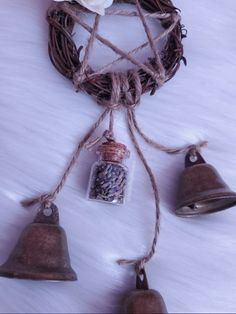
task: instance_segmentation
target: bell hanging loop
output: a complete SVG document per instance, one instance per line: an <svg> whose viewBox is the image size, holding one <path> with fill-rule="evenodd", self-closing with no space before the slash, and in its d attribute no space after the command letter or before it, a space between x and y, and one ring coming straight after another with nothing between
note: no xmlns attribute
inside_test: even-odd
<svg viewBox="0 0 236 314"><path fill-rule="evenodd" d="M136 279L136 289L141 290L149 290L149 286L147 277L145 269L144 268L137 274Z"/></svg>
<svg viewBox="0 0 236 314"><path fill-rule="evenodd" d="M190 149L185 158L185 166L186 168L182 174L179 182L178 203L175 212L177 216L184 217L190 217L204 214L208 214L218 212L227 209L236 205L236 193L231 190L221 177L217 170L211 165L207 163L198 151L193 153Z"/></svg>
<svg viewBox="0 0 236 314"><path fill-rule="evenodd" d="M71 267L66 235L64 229L59 226L59 213L57 207L53 204L50 207L42 205L33 222L24 229L15 247L8 259L0 268L0 276L11 278L38 280L59 281L73 281L77 280L76 274Z"/></svg>

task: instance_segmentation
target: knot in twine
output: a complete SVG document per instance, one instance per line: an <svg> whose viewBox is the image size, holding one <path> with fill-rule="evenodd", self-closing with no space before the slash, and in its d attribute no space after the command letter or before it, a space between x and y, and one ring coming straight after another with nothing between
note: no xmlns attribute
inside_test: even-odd
<svg viewBox="0 0 236 314"><path fill-rule="evenodd" d="M142 94L142 86L139 75L137 70L129 70L128 75L125 73L118 73L112 72L107 74L107 79L109 79L109 83L110 99L104 99L102 92L98 93L97 98L97 103L105 106L110 109L116 110L123 107L128 108L133 108L140 103L140 101ZM73 77L73 82L76 87L82 90L84 82L87 78L87 74L81 74L76 71ZM155 80L159 86L165 82L161 79L159 75L155 74Z"/></svg>
<svg viewBox="0 0 236 314"><path fill-rule="evenodd" d="M208 143L208 141L203 141L197 144L189 145L187 151L188 152L189 152L191 156L196 157L198 152L199 153L200 153L202 149L203 148L207 147Z"/></svg>
<svg viewBox="0 0 236 314"><path fill-rule="evenodd" d="M21 205L26 208L33 206L39 203L41 206L45 206L45 208L50 208L55 200L56 199L56 195L50 194L42 194L42 195L36 198L29 199L21 201Z"/></svg>

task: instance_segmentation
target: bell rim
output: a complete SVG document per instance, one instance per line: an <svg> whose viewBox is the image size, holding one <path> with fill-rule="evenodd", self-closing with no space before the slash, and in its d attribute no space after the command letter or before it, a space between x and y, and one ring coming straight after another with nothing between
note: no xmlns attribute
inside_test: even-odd
<svg viewBox="0 0 236 314"><path fill-rule="evenodd" d="M193 217L203 215L211 214L223 211L233 207L236 206L236 193L234 192L220 192L222 193L217 193L200 197L194 199L190 199L184 202L180 203L175 210L175 214L179 217ZM184 213L179 211L184 207L189 207L189 204L193 204L198 202L214 200L216 200L214 201L220 200L225 198L229 200L225 205L220 208L213 209L204 211L200 211L192 209L192 212Z"/></svg>
<svg viewBox="0 0 236 314"><path fill-rule="evenodd" d="M65 274L66 273L60 272L52 272L48 271L43 273L30 271L18 270L20 271L14 270L9 270L8 271L7 266L0 266L0 277L4 277L4 278L25 280L40 281L49 281L54 282L52 281L59 282L72 281L76 281L78 280L77 275L73 269L72 269Z"/></svg>

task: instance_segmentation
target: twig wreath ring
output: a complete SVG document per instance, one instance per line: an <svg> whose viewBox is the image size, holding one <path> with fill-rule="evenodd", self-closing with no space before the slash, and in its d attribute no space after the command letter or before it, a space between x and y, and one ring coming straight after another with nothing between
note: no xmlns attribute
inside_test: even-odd
<svg viewBox="0 0 236 314"><path fill-rule="evenodd" d="M123 313L168 313L162 296L156 291L149 289L145 266L155 254L160 227L160 200L159 191L155 176L146 159L137 138L138 135L148 144L160 151L169 154L185 153L185 169L180 182L180 198L175 211L178 216L186 217L216 212L236 205L236 193L232 192L212 166L206 163L200 153L201 149L207 145L206 141L175 148L165 146L147 136L138 123L136 116L136 106L140 103L142 94L149 92L152 96L165 83L174 77L179 68L182 60L186 66L186 60L183 55L183 47L182 40L186 35L186 31L181 23L181 19L178 9L173 5L171 0L134 0L118 1L114 3L128 3L133 4L135 9L131 11L121 10L110 8L105 13L109 15L121 15L139 18L147 37L147 41L138 47L127 53L99 34L100 14L95 14L93 28L82 20L80 14L89 10L76 2L53 2L48 11L47 18L49 25L49 54L52 62L58 71L73 83L77 91L83 91L94 97L99 105L105 108L97 120L79 142L69 162L54 189L30 200L23 201L22 205L26 207L40 204L40 209L33 223L24 230L17 245L7 261L0 269L0 276L29 279L50 280L77 280L76 274L71 267L65 232L59 225L59 216L57 207L54 203L58 195L66 183L68 177L75 166L82 150L92 148L96 146L99 159L92 168L90 182L88 190L88 198L96 201L119 205L123 204L125 199L128 174L128 168L124 165L124 161L129 155L129 150L121 141L117 142L114 132L115 110L123 110L126 115L129 134L134 147L149 177L154 198L155 212L154 232L150 248L145 255L134 259L120 259L117 264L124 265L132 265L136 276L136 289L129 293L123 304ZM117 59L98 70L94 71L89 64L89 59L95 39L99 41L117 54ZM73 39L73 30L76 22L90 34L86 47L77 47ZM128 70L124 73L111 71L111 66L125 59L136 67ZM164 32L154 38L147 23L149 18L161 23ZM143 63L135 59L135 54L149 45L153 54ZM104 121L109 118L108 126L98 138L92 138L99 127ZM159 51L156 44L162 39L166 40L163 49ZM81 60L81 52L84 48L84 56Z"/></svg>
<svg viewBox="0 0 236 314"><path fill-rule="evenodd" d="M148 40L138 47L129 52L125 52L108 40L97 33L101 17L97 14L92 28L80 18L81 12L84 12L84 8L77 3L71 4L66 2L60 3L54 3L48 11L48 19L50 26L49 54L53 63L60 73L72 81L77 90L82 90L95 97L98 104L110 107L131 106L139 103L141 95L147 92L153 93L174 76L180 65L181 60L186 60L183 56L183 51L182 40L185 36L185 32L180 22L180 16L174 6L172 6L170 1L165 1L160 5L158 1L140 1L140 3L135 1L114 1L117 2L126 2L136 4L138 11L130 12L109 9L106 14L113 15L138 16L142 21ZM95 72L88 64L90 55L93 45L95 39L107 46L117 54L118 58ZM77 48L73 40L73 30L75 22L90 33L88 44L85 49L85 55L82 61L80 55L82 47ZM124 59L128 60L131 63L136 66L135 70L129 70L125 73L115 73L109 72L110 67ZM164 29L163 33L153 38L146 22L147 17L159 21ZM144 64L135 59L134 54L148 46L149 44L154 54ZM160 54L157 50L157 44L162 38L166 38L166 44Z"/></svg>

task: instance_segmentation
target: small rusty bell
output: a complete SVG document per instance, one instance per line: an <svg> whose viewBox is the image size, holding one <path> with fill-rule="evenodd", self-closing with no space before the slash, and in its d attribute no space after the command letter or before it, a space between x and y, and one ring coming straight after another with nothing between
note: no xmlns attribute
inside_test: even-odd
<svg viewBox="0 0 236 314"><path fill-rule="evenodd" d="M230 190L230 189L222 179L219 174L213 166L207 164L199 152L195 152L193 155L190 150L186 156L185 164L186 168L181 177L179 185L179 200L178 205L175 211L176 215L183 217L189 217L204 214L208 214L224 210L236 205L236 193Z"/></svg>
<svg viewBox="0 0 236 314"><path fill-rule="evenodd" d="M165 303L162 297L159 292L155 291L156 290L149 289L148 284L146 273L144 269L137 275L136 286L136 290L131 291L125 299L124 304L123 310L125 314L164 314L168 313Z"/></svg>
<svg viewBox="0 0 236 314"><path fill-rule="evenodd" d="M76 274L71 267L70 262L65 231L59 226L59 215L57 207L52 204L50 208L42 207L38 213L33 223L29 224L22 233L14 249L5 264L0 267L0 276L11 278L38 280L63 281L73 281L77 280Z"/></svg>

